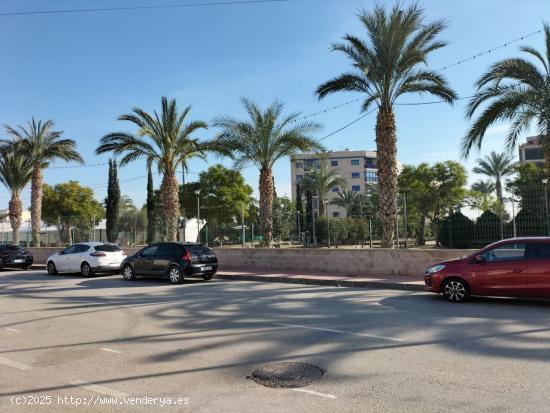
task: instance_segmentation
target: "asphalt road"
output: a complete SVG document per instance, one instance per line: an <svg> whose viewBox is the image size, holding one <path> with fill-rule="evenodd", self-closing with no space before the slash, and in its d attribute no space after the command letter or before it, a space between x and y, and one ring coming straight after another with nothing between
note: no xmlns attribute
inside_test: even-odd
<svg viewBox="0 0 550 413"><path fill-rule="evenodd" d="M315 286L223 281L190 281L176 287L159 280L124 281L119 275L86 279L75 276L49 276L42 272L0 271L0 412L111 411L276 412L542 412L550 410L550 301L477 298L466 304L450 304L434 294ZM266 388L246 378L258 365L275 361L302 361L327 369L323 380L299 390ZM179 403L161 408L161 403Z"/></svg>

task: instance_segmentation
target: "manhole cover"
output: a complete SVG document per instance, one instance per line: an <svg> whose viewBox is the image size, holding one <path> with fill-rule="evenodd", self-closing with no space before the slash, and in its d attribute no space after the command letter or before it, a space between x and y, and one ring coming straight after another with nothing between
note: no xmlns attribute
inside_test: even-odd
<svg viewBox="0 0 550 413"><path fill-rule="evenodd" d="M290 388L304 387L319 380L324 376L325 370L316 366L309 364L297 362L275 362L262 365L253 372L251 376L247 377L265 386L271 387Z"/></svg>

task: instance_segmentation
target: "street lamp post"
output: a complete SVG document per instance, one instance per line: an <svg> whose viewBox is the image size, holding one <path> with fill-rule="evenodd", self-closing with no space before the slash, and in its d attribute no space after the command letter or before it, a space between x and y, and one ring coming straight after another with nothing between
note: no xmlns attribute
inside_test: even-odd
<svg viewBox="0 0 550 413"><path fill-rule="evenodd" d="M324 200L325 205L326 221L327 222L326 227L326 231L327 247L330 248L330 244L329 227L329 219L328 204L328 200Z"/></svg>
<svg viewBox="0 0 550 413"><path fill-rule="evenodd" d="M548 199L548 179L546 178L542 180L545 190L545 205L546 219L547 235L550 235L550 223L549 218Z"/></svg>
<svg viewBox="0 0 550 413"><path fill-rule="evenodd" d="M243 203L241 214L241 223L242 229L241 227L242 239L242 248L245 248L245 239L246 235L245 230L245 224L244 220L245 210L244 205Z"/></svg>
<svg viewBox="0 0 550 413"><path fill-rule="evenodd" d="M198 229L197 238L197 242L200 243L200 199L199 197L200 193L200 189L198 189L193 192L196 194L197 200L197 231Z"/></svg>

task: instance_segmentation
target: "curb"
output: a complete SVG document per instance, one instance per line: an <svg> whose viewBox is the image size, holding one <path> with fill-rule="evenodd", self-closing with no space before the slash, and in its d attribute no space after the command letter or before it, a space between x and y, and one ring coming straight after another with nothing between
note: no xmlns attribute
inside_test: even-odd
<svg viewBox="0 0 550 413"><path fill-rule="evenodd" d="M239 281L248 281L265 282L284 283L297 284L316 285L346 287L358 287L378 289L404 290L409 291L425 291L424 286L415 284L369 281L355 281L348 279L341 280L325 279L314 279L310 278L270 276L269 277L252 275L231 275L217 274L216 278L221 279Z"/></svg>

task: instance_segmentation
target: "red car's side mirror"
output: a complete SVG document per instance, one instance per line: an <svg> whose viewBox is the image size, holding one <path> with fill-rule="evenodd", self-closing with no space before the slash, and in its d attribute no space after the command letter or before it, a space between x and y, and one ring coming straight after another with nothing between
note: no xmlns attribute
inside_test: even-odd
<svg viewBox="0 0 550 413"><path fill-rule="evenodd" d="M474 257L474 263L478 264L482 264L486 262L485 258L481 255L478 255Z"/></svg>

